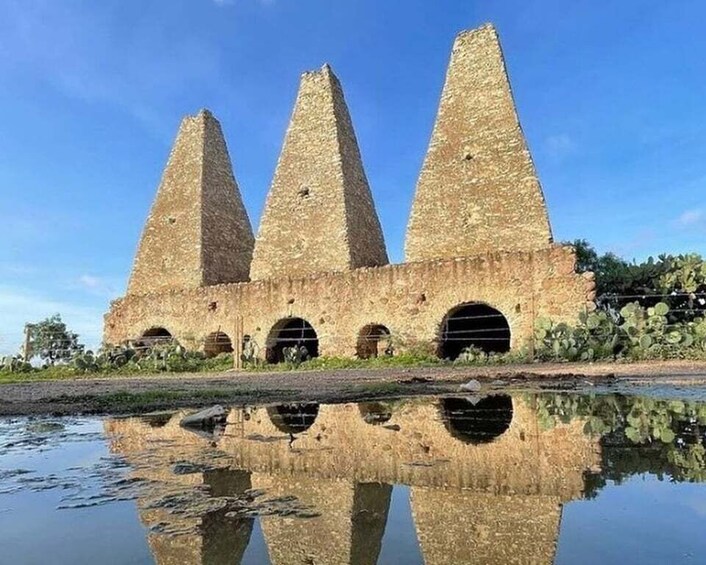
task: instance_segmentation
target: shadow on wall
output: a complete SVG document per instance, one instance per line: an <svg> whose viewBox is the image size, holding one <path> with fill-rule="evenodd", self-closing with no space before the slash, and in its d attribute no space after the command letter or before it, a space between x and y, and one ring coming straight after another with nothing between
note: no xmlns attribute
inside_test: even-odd
<svg viewBox="0 0 706 565"><path fill-rule="evenodd" d="M509 324L505 316L498 310L488 305L481 303L467 303L456 307L449 312L442 322L439 334L438 356L443 359L455 360L467 347L473 347L488 353L504 353L510 351L511 336Z"/></svg>

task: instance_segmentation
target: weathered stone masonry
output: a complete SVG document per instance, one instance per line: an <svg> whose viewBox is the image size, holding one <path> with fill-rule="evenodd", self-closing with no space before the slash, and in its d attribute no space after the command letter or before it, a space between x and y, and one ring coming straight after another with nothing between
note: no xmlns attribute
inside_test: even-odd
<svg viewBox="0 0 706 565"><path fill-rule="evenodd" d="M126 297L115 301L105 319L104 340L110 344L138 338L152 328L163 328L187 347L202 348L206 337L217 331L233 336L236 320L242 318L243 330L265 350L273 347L278 323L293 318L305 320L315 329L320 354L354 356L360 331L370 324L384 326L396 339L399 348L438 341L446 336L445 318L461 305L488 304L507 322L513 349L531 345L532 328L538 315L570 322L593 303L593 278L574 273L575 255L571 248L553 245L542 192L517 118L495 29L485 26L457 37L432 140L417 188L406 244L408 263L389 266L381 230L340 83L328 66L304 75L256 241L238 191L219 124L208 112L184 119L143 235Z"/></svg>

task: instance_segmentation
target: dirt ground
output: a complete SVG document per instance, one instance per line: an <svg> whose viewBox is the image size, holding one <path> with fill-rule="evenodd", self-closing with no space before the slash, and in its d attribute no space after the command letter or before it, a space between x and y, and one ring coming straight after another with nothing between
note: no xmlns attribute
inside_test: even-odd
<svg viewBox="0 0 706 565"><path fill-rule="evenodd" d="M261 373L243 372L67 379L0 384L0 416L52 414L105 413L124 413L220 403L235 404L306 401L321 402L341 402L386 397L459 392L459 384L475 378L482 384L483 391L500 390L583 390L597 387L610 388L669 386L687 388L706 387L706 362L667 361L629 364L607 363L585 364L535 364L483 367L450 367Z"/></svg>

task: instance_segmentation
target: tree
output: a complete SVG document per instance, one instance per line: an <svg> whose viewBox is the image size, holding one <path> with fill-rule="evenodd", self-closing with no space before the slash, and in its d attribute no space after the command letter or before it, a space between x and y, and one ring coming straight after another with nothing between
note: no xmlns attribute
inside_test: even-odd
<svg viewBox="0 0 706 565"><path fill-rule="evenodd" d="M70 359L73 355L84 351L84 345L78 342L78 334L69 331L58 313L40 322L27 325L31 356L37 355L46 363L50 365Z"/></svg>

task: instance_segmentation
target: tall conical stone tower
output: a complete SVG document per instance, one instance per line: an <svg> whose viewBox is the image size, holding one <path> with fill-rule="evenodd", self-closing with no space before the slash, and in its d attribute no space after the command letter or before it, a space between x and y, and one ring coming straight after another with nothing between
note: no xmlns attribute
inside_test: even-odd
<svg viewBox="0 0 706 565"><path fill-rule="evenodd" d="M315 272L342 271L367 266L379 266L388 262L381 228L362 163L358 145L339 81L329 66L325 65L321 70L303 74L294 111L280 156L255 245L251 274L253 280L284 277L301 277Z"/></svg>
<svg viewBox="0 0 706 565"><path fill-rule="evenodd" d="M128 294L142 294L248 280L249 270L254 242L253 232L234 177L226 145L219 122L205 109L197 115L185 117L182 122L142 235L128 287Z"/></svg>
<svg viewBox="0 0 706 565"><path fill-rule="evenodd" d="M544 197L518 118L497 33L490 24L461 33L455 41L433 133L417 187L406 238L406 260L414 261L475 255L499 250L521 251L545 248L551 244L552 238Z"/></svg>

